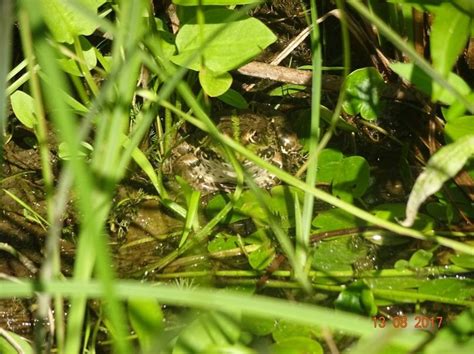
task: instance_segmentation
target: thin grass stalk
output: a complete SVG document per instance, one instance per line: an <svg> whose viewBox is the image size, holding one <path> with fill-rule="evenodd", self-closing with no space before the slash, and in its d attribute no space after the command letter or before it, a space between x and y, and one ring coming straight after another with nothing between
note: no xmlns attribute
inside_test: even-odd
<svg viewBox="0 0 474 354"><path fill-rule="evenodd" d="M3 143L5 132L7 116L7 98L6 93L8 76L8 72L10 67L11 51L11 37L13 22L13 4L11 0L4 0L0 2L0 79L0 165L3 160ZM0 178L3 173L3 171L0 171Z"/></svg>
<svg viewBox="0 0 474 354"><path fill-rule="evenodd" d="M112 260L107 248L106 237L102 228L106 221L110 208L112 193L118 180L123 176L124 171L117 169L122 149L121 134L128 125L129 113L129 104L132 100L136 80L139 72L140 62L136 45L143 26L142 17L144 1L133 2L123 1L120 5L120 12L119 16L121 25L114 42L112 68L121 67L124 60L128 63L120 71L117 89L117 96L108 96L109 99L117 100L113 109L104 115L98 122L98 136L91 166L101 181L94 189L97 197L93 200L92 208L95 212L94 217L86 221L85 228L90 229L91 233L84 235L79 244L77 255L75 276L88 279L95 261L98 273L106 291L106 308L114 336L114 347L118 353L128 353L131 349L126 338L127 332L124 311L116 297L114 283L114 272L110 266ZM85 302L85 298L78 298L75 307L74 317L78 324L82 324ZM71 333L68 337L66 351L76 352L79 348L79 342ZM74 312L71 308L71 318ZM92 221L96 225L89 225ZM90 249L93 244L95 250Z"/></svg>
<svg viewBox="0 0 474 354"><path fill-rule="evenodd" d="M52 224L54 218L53 189L53 174L50 159L50 153L47 140L47 126L40 82L38 75L35 69L36 65L35 50L35 42L33 38L32 30L36 32L41 22L40 18L34 16L30 16L27 8L31 9L31 4L25 1L19 12L19 17L20 33L23 51L27 62L27 67L30 74L30 87L34 102L34 108L37 120L34 130L38 143L45 194L48 224ZM60 275L60 261L59 240L53 240L46 250L45 257L40 274L41 281L46 282ZM40 324L47 317L50 310L51 300L51 296L44 294L39 294L38 299L38 309L37 314ZM36 350L50 350L52 344L51 340L46 341L46 332L43 325L36 327L35 340ZM57 296L56 311L63 311L61 299ZM58 323L63 321L57 317L62 316L62 312L58 312L56 317ZM58 340L62 341L61 334Z"/></svg>
<svg viewBox="0 0 474 354"><path fill-rule="evenodd" d="M312 68L313 73L312 78L311 113L311 121L309 145L309 162L306 177L306 184L313 187L316 183L318 163L316 154L319 142L320 126L321 79L322 73L322 60L321 41L319 29L317 22L317 12L316 1L310 1L311 11L311 21L312 25L311 32ZM311 222L313 217L314 197L309 193L305 192L302 213L302 217L301 238L296 240L296 260L298 268L301 270L305 268L307 260L307 253L309 249L309 240L311 228Z"/></svg>
<svg viewBox="0 0 474 354"><path fill-rule="evenodd" d="M180 287L158 284L151 286L147 284L142 284L138 281L122 280L117 282L117 295L123 300L131 298L156 299L164 304L222 311L231 313L240 312L256 317L285 320L304 325L323 327L336 331L342 331L347 334L362 337L373 335L379 335L379 329L374 328L371 320L366 317L309 304L289 302L285 300L257 295L249 295L229 290L219 291L215 289L197 288L188 289ZM104 290L100 282L92 281L83 282L73 281L53 281L38 289L38 284L28 279L21 283L13 283L0 281L3 291L1 296L11 296L26 297L31 295L33 291L56 292L66 296L74 296L78 295L96 298L104 297ZM428 333L410 331L402 331L392 342L408 349L414 349L428 338Z"/></svg>
<svg viewBox="0 0 474 354"><path fill-rule="evenodd" d="M341 25L342 40L343 56L343 77L347 77L350 73L351 61L350 40L348 22L347 24L346 16L345 3L341 0L336 0L336 4L340 12L340 17L339 17ZM343 84L339 93L337 103L332 115L331 119L331 123L328 129L321 139L318 148L316 156L318 156L322 149L326 147L330 140L336 128L342 109L342 105L344 101L345 97L345 85Z"/></svg>

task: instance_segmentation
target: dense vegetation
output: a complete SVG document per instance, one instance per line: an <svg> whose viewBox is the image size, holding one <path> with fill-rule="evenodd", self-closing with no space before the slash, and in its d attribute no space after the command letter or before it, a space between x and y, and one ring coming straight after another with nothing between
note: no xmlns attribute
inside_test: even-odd
<svg viewBox="0 0 474 354"><path fill-rule="evenodd" d="M0 4L0 90L6 93L0 102L1 189L0 196L0 353L58 352L177 353L339 353L470 353L474 352L473 272L474 168L471 158L474 152L474 5L468 0L312 1L199 0L3 0Z"/></svg>

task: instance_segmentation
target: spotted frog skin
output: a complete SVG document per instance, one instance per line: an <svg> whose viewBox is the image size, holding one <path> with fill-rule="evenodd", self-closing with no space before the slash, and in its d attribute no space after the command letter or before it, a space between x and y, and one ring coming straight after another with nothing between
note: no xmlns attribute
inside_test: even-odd
<svg viewBox="0 0 474 354"><path fill-rule="evenodd" d="M264 160L278 167L291 173L296 171L303 161L300 144L295 133L288 130L286 119L281 116L274 116L270 117L254 114L245 114L237 116L227 116L220 119L217 127L224 134L235 139L248 149ZM205 193L211 193L219 191L232 191L237 185L236 174L232 166L223 156L222 149L208 137L199 138L193 135L183 139L172 149L167 168L171 175L179 175L195 188ZM256 184L262 188L269 188L279 183L277 177L252 162L236 155L238 160L249 175L253 177Z"/></svg>

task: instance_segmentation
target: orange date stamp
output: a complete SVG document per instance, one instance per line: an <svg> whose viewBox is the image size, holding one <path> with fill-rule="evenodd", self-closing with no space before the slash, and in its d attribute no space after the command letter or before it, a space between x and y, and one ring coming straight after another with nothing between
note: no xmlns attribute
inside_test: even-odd
<svg viewBox="0 0 474 354"><path fill-rule="evenodd" d="M395 316L390 319L384 316L373 316L372 319L374 328L380 328L378 329L389 328L395 328L399 329L410 328L425 330L432 330L441 328L445 324L442 316L433 316L415 315L414 317L402 316Z"/></svg>

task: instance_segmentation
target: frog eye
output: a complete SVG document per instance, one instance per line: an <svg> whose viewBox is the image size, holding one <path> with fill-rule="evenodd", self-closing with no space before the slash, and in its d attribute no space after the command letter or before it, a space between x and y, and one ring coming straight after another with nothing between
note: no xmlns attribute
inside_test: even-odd
<svg viewBox="0 0 474 354"><path fill-rule="evenodd" d="M262 156L264 159L268 159L268 160L272 158L274 154L274 153L271 149L267 149L263 151Z"/></svg>
<svg viewBox="0 0 474 354"><path fill-rule="evenodd" d="M254 144L257 144L260 139L260 138L259 134L255 131L254 131L250 133L249 132L248 141Z"/></svg>

